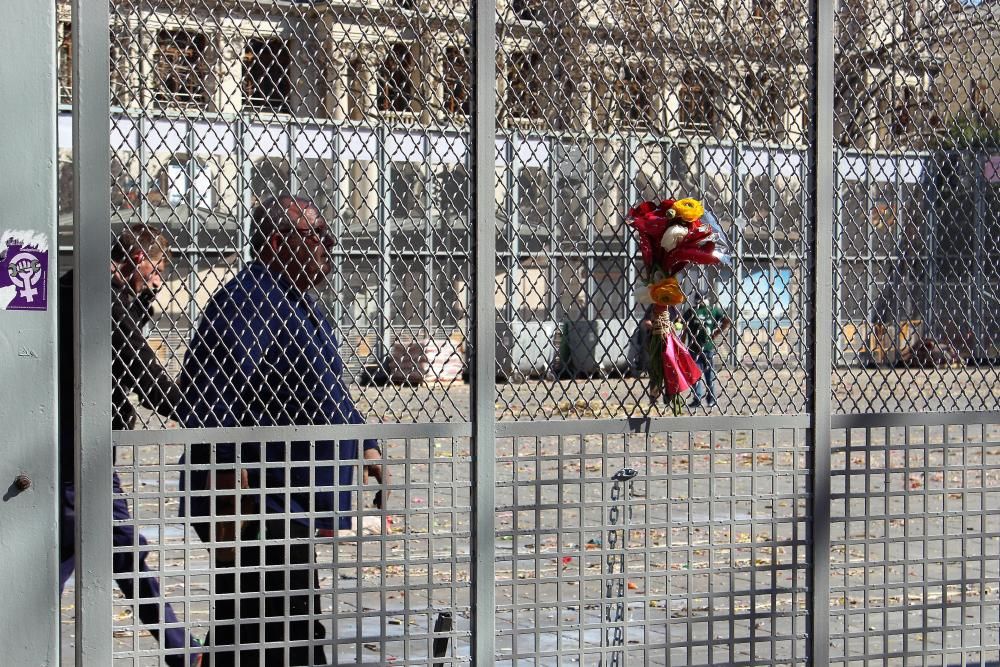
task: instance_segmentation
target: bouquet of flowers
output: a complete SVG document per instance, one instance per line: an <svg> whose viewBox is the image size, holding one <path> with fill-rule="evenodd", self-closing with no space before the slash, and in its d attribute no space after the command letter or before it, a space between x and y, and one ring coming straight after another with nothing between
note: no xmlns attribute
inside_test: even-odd
<svg viewBox="0 0 1000 667"><path fill-rule="evenodd" d="M687 198L678 200L669 199L658 202L646 201L631 209L628 216L630 224L638 234L638 243L644 269L643 284L637 289L636 300L645 305L653 305L652 328L648 350L650 377L649 391L654 400L662 396L665 403L672 407L674 414L680 414L683 407L682 393L694 386L701 377L701 372L685 345L678 340L669 309L686 301L677 277L688 265L712 265L726 260L725 238L720 228L712 220L699 200Z"/></svg>

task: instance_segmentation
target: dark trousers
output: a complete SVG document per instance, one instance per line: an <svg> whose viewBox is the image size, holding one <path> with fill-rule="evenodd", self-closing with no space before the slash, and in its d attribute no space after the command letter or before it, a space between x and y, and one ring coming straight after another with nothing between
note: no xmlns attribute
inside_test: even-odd
<svg viewBox="0 0 1000 667"><path fill-rule="evenodd" d="M160 604L161 594L158 577L143 576L150 571L146 563L148 552L141 549L137 554L133 552L114 553L112 566L115 574L129 575L114 579L126 599L134 599L136 592L136 580L131 576L135 569L135 556L139 559L138 594L140 599L149 598L155 602L139 605L138 612L139 620L147 626L147 630L168 649L181 649L185 647L185 629L176 627L164 629L162 634L157 627L161 622ZM60 594L64 589L67 581L75 569L74 535L75 517L75 486L65 483L62 487L60 532ZM116 523L113 528L113 542L116 547L136 546L138 537L138 546L146 546L148 541L130 525ZM117 521L126 521L130 519L127 502L120 497L113 501L113 518ZM170 605L163 603L162 623L177 624L177 619ZM170 667L185 667L184 655L165 656L165 663ZM116 473L113 478L114 492L119 495L122 491L119 478ZM200 647L192 638L191 647ZM192 657L197 656L197 652L192 652Z"/></svg>
<svg viewBox="0 0 1000 667"><path fill-rule="evenodd" d="M318 575L310 566L315 562L312 544L267 544L269 540L284 540L286 523L281 520L265 521L265 533L262 544L240 546L240 560L238 570L213 574L215 594L230 596L234 598L216 600L213 615L213 631L205 641L205 645L214 647L211 653L205 653L203 666L229 667L237 664L237 645L286 641L285 618L289 617L287 640L293 642L320 641L325 638L325 629L319 620L309 620L309 613L318 615L321 610L319 593L309 594L309 590L319 591ZM268 667L328 665L322 645L289 647L287 662L284 648L280 646L264 648L264 661L260 661L261 648L238 649L240 665L264 665ZM310 538L308 528L292 520L288 534L290 538ZM249 522L243 532L243 539L256 540L260 523ZM203 541L210 541L209 524L196 524L196 530ZM260 571L262 547L264 566L284 566L274 570ZM233 567L232 563L217 562L214 567ZM292 620L300 615L302 620Z"/></svg>
<svg viewBox="0 0 1000 667"><path fill-rule="evenodd" d="M697 365L701 371L703 377L695 386L694 391L696 401L700 403L706 399L706 389L707 391L707 401L713 404L716 400L716 393L715 389L716 375L714 364L715 349L693 349L692 354Z"/></svg>

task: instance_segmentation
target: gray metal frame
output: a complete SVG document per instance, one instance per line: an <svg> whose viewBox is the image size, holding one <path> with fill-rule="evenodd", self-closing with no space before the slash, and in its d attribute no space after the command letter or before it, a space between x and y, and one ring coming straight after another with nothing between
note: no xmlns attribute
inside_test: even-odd
<svg viewBox="0 0 1000 667"><path fill-rule="evenodd" d="M496 347L496 323L493 293L496 258L496 204L494 190L496 156L496 41L496 0L474 0L474 67L475 75L472 125L474 153L473 171L475 180L473 192L475 277L473 293L475 302L472 391L473 456L475 480L473 544L474 563L473 578L474 593L473 640L472 653L474 665L485 667L494 663L495 647L494 589L495 571L495 443Z"/></svg>
<svg viewBox="0 0 1000 667"><path fill-rule="evenodd" d="M998 505L988 486L1000 483L1000 465L985 449L999 439L1000 412L835 415L834 355L839 337L837 242L839 150L834 145L837 20L833 2L810 2L808 69L812 99L806 157L797 169L803 178L802 315L795 357L804 365L804 388L790 374L781 388L805 398L776 414L657 417L634 409L630 418L498 420L496 365L497 322L517 322L521 251L518 167L524 160L508 140L498 155L498 12L497 0L473 1L474 105L468 128L473 201L467 228L475 242L466 260L472 265L471 397L467 419L430 423L160 430L111 433L107 225L84 222L109 220L109 133L108 2L74 0L74 123L75 187L77 511L76 664L80 667L165 658L165 652L142 643L137 623L112 621L114 608L136 608L134 601L113 601L112 554L139 552L139 545L112 546L110 471L117 469L132 477L122 496L133 505L135 527L157 529L162 540L149 548L162 560L175 549L184 591L168 600L184 609L184 621L202 630L212 625L197 615L236 594L217 592L216 566L193 563L192 549L226 546L221 538L191 547L192 518L166 517L167 502L238 497L233 522L265 522L263 514L243 509L242 499L264 501L265 491L179 490L170 485L182 472L250 470L260 462L173 463L165 452L190 454L200 444L276 442L284 447L343 439L379 438L400 455L389 460L402 502L390 512L357 504L344 516L381 521L381 534L316 536L317 513L278 512L267 519L306 521L307 537L282 535L272 543L286 551L304 544L330 560L309 562L310 573L329 572L332 583L309 584L310 591L333 598L330 607L308 613L333 629L334 660L364 662L364 646L384 661L397 644L404 664L778 665L853 665L917 657L947 661L955 653L978 651L984 664L1000 642L988 638L978 643L947 615L947 596L930 601L929 588L963 586L958 607L976 610L975 631L996 631L1000 601L971 601L1000 580L996 556L981 543L1000 534L986 519ZM936 506L883 512L869 502L888 502L889 490L871 490L871 479L901 474L927 477L936 473L980 476L958 489L962 545L978 550L980 571L962 564L957 577L948 569L962 554L878 557L890 538L853 535L854 523L947 520ZM380 201L372 250L379 267L377 356L389 349L393 317L392 187L387 166L389 127L374 127ZM894 628L867 624L881 613L873 604L854 609L844 601L851 592L879 589L903 589L903 602L886 602L906 618L902 650L890 646ZM593 294L599 254L566 252L559 243L558 204L550 207L549 281L559 283L559 263L576 256L587 266L585 292ZM912 563L942 570L891 585L851 573L852 567L890 568ZM637 200L639 133L632 132L619 150L622 191ZM880 459L891 429L905 430L904 444L923 451L923 462L887 463ZM734 218L743 209L739 144L724 141L713 147L730 154ZM960 635L960 647L927 644L910 635L932 631L939 620ZM497 251L497 162L506 165L503 247ZM408 249L423 261L425 293L434 300L434 251ZM338 462L354 468L355 481L333 487L362 497L361 458ZM246 219L251 168L241 159L239 210ZM446 657L425 655L415 647L448 639L456 644ZM937 540L904 525L895 536L926 548ZM498 310L494 293L498 265L506 267L506 305ZM246 155L248 122L234 119L239 156ZM187 179L195 181L193 120L183 140L191 155ZM456 613L456 626L431 626L431 611ZM904 595L920 589L919 620L912 619ZM238 552L267 538L239 535L233 539ZM408 523L400 534L388 531L389 513ZM425 208L433 209L430 173L424 172ZM289 138L287 157L295 183L296 142ZM120 627L132 642L124 650L113 642ZM926 495L947 505L945 486ZM364 568L377 569L378 584L364 581ZM294 467L288 455L263 467ZM378 597L376 608L363 608L364 593ZM986 206L980 198L975 218L981 229ZM404 569L397 582L384 572L397 565ZM575 139L571 132L550 141L552 147ZM468 514L469 530L458 528L457 514ZM740 285L742 265L735 267L729 283ZM768 238L767 260L775 260L775 240ZM598 317L592 300L585 304L586 318ZM316 456L294 464L316 470ZM116 463L114 446L131 453ZM285 638L278 648L286 654L295 647ZM404 551L401 558L388 553L394 542ZM193 263L202 256L197 248L187 248ZM549 311L561 310L550 290ZM428 471L444 466L443 482ZM593 192L597 175L583 175ZM549 159L549 187L557 182ZM187 287L200 287L193 272ZM983 458L967 461L966 449ZM629 264L627 285L637 277ZM419 542L427 551L410 555Z"/></svg>
<svg viewBox="0 0 1000 667"><path fill-rule="evenodd" d="M103 225L83 222L110 220L109 180L108 169L98 167L109 163L110 132L107 112L110 104L109 3L90 0L73 0L74 89L73 143L78 163L94 167L75 170L74 233L74 287L75 307L74 320L77 402L75 406L76 459L75 466L76 509L75 540L76 568L76 665L113 664L113 648L108 640L112 635L112 525L105 518L112 503L111 472L115 464L111 438L111 329L110 282L106 267L110 267L110 248Z"/></svg>
<svg viewBox="0 0 1000 667"><path fill-rule="evenodd" d="M811 286L811 306L809 310L811 353L809 402L812 469L812 507L810 527L811 557L811 594L809 598L810 642L810 665L829 665L829 594L830 445L832 398L831 324L833 277L833 172L835 168L833 141L835 50L834 3L817 1L812 4L815 19L815 93L812 118L814 156L811 172L814 180L811 195L813 230L810 264Z"/></svg>
<svg viewBox="0 0 1000 667"><path fill-rule="evenodd" d="M4 489L0 510L0 599L5 600L0 612L0 640L4 662L19 664L55 664L58 659L59 618L51 611L58 608L58 499L60 495L56 415L58 371L56 198L54 157L56 149L55 13L53 4L5 3L0 7L0 24L6 26L4 39L0 45L0 82L7 91L0 100L0 199L3 203L0 232L18 230L37 235L48 243L47 282L37 286L47 299L47 311L0 311L0 378L4 397L0 410L3 434L0 446L0 488ZM8 248L1 247L0 252L7 259ZM4 275L7 289L15 289Z"/></svg>

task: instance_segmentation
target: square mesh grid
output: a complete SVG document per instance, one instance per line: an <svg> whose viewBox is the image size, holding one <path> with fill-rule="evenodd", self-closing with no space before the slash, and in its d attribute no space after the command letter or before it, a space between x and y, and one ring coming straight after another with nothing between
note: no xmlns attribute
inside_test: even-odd
<svg viewBox="0 0 1000 667"><path fill-rule="evenodd" d="M832 493L831 610L831 665L921 665L994 664L1000 656L997 628L1000 623L1000 552L998 508L1000 501L1000 428L995 424L969 424L840 429L834 432Z"/></svg>
<svg viewBox="0 0 1000 667"><path fill-rule="evenodd" d="M505 437L498 442L497 665L746 665L801 664L806 655L806 593L808 586L809 444L801 428L757 430L654 432L649 436L617 432ZM638 473L631 481L620 479L624 467Z"/></svg>
<svg viewBox="0 0 1000 667"><path fill-rule="evenodd" d="M312 492L345 491L352 495L351 527L316 531L318 514L261 511L263 492L259 486L241 490L234 501L233 490L197 491L180 490L181 476L208 469L220 476L253 469L249 453L256 443L241 443L241 463L190 463L196 445L176 444L191 440L174 430L172 438L164 433L160 444L131 444L126 436L119 440L116 471L121 483L114 499L128 506L129 517L115 513L115 558L131 568L115 577L159 582L158 595L125 599L119 590L115 595L115 665L161 665L171 655L185 653L184 644L164 647L149 631L185 630L201 643L212 632L214 660L221 660L233 649L222 639L233 626L230 606L238 604L240 666L281 664L398 665L465 664L469 661L471 471L467 438L398 439L385 442L392 481L388 507L383 511L373 506L372 492L359 484L359 461L339 461L339 465L353 468L355 484L316 489ZM306 594L317 596L314 607L276 615L288 636L273 628L276 617L260 618L253 605L295 604L295 593L285 588L312 579ZM294 652L306 644L293 640L295 622L321 625L310 644L323 646L326 662L313 653L310 662L296 662ZM288 454L284 460L271 460L266 467L318 466L324 463L297 457L295 448L311 448L316 441L280 442ZM180 517L178 507L199 497L211 497L211 517ZM178 620L149 623L149 605L162 609L169 603ZM195 524L210 523L209 543L196 536ZM300 493L300 487L268 487L267 494ZM137 554L146 550L148 571L140 573ZM149 544L141 547L131 535L139 534ZM225 530L238 523L242 532ZM188 464L177 462L185 453Z"/></svg>

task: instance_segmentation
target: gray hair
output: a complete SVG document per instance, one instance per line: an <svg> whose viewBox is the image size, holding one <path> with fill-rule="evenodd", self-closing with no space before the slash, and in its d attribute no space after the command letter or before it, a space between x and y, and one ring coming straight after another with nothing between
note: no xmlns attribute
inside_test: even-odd
<svg viewBox="0 0 1000 667"><path fill-rule="evenodd" d="M282 193L275 196L270 196L253 209L251 214L252 226L250 245L254 255L258 256L274 233L287 231L295 226L288 212L290 206L294 203L304 210L310 208L318 210L316 204L309 198L298 196L294 196L289 193Z"/></svg>

